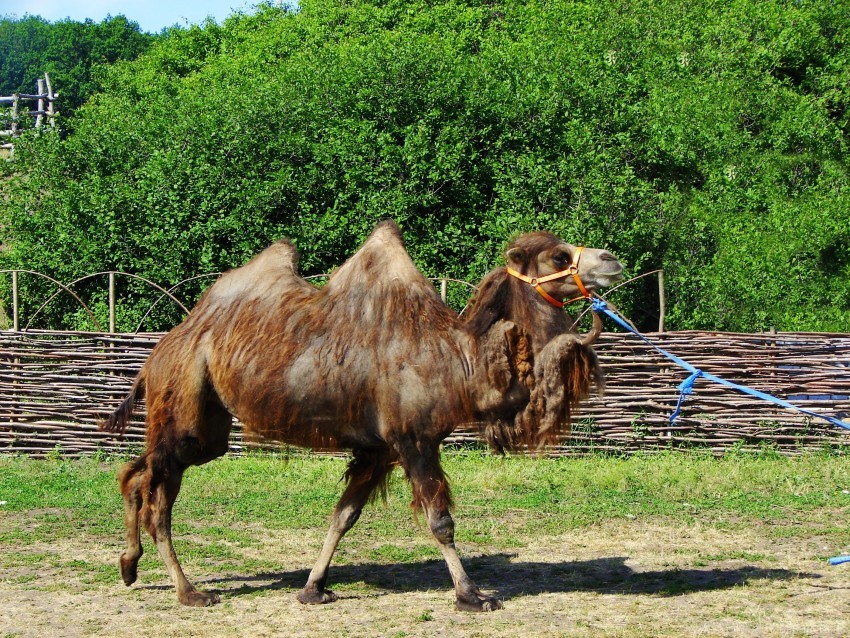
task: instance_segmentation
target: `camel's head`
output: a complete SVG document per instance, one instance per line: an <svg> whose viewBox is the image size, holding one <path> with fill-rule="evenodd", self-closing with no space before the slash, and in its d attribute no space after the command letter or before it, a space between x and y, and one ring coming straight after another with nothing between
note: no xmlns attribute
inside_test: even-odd
<svg viewBox="0 0 850 638"><path fill-rule="evenodd" d="M507 252L508 267L515 275L520 274L545 295L558 302L562 300L585 296L585 290L589 293L612 284L622 278L623 266L609 251L585 247L578 247L564 242L549 232L536 232L523 235L510 245Z"/></svg>

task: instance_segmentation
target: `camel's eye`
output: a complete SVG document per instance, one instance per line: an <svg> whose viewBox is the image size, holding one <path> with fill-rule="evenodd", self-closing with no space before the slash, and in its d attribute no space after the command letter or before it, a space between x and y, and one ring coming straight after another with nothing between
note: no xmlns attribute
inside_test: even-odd
<svg viewBox="0 0 850 638"><path fill-rule="evenodd" d="M553 258L554 261L558 266L563 267L567 265L571 262L571 258L568 252L563 251L555 254Z"/></svg>

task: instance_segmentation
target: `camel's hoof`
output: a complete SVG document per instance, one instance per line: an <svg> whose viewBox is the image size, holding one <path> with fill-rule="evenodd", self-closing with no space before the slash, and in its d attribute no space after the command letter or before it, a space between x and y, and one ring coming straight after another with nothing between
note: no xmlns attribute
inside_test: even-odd
<svg viewBox="0 0 850 638"><path fill-rule="evenodd" d="M297 600L303 604L325 604L334 602L338 600L337 594L329 590L323 590L309 589L305 588L297 594Z"/></svg>
<svg viewBox="0 0 850 638"><path fill-rule="evenodd" d="M186 606L199 607L205 607L220 603L220 596L215 593L194 590L182 595L178 596L179 602Z"/></svg>
<svg viewBox="0 0 850 638"><path fill-rule="evenodd" d="M497 599L477 592L470 594L457 597L456 604L456 610L470 612L486 612L498 610L504 608L503 603Z"/></svg>
<svg viewBox="0 0 850 638"><path fill-rule="evenodd" d="M125 554L122 553L120 560L121 575L124 583L128 586L132 585L137 579L137 572L138 558L134 560L126 558Z"/></svg>

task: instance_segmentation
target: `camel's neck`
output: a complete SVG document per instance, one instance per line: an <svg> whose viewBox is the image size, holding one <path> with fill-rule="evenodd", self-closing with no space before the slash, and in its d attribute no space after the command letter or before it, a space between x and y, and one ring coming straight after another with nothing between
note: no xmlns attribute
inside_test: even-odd
<svg viewBox="0 0 850 638"><path fill-rule="evenodd" d="M570 331L571 323L569 316L562 310L551 305L528 284L508 275L504 269L497 269L489 274L481 283L478 294L468 312L465 327L478 339L482 338L497 321L504 320L512 322L530 337L534 351L538 351L556 336Z"/></svg>

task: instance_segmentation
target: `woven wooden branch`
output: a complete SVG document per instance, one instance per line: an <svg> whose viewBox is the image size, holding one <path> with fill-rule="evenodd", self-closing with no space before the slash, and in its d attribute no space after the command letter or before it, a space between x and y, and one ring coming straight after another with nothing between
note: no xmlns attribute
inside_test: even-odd
<svg viewBox="0 0 850 638"><path fill-rule="evenodd" d="M668 419L678 399L676 387L688 374L638 340L622 334L607 334L601 336L595 347L608 379L605 397L590 400L581 411L570 436L548 449L545 454L569 456L593 453L623 453L697 447L719 454L734 446L751 451L767 445L789 455L850 444L850 433L827 423L699 379L693 395L687 399L682 415L673 426ZM140 448L144 441L144 405L140 407L132 425L121 441L97 430L97 421L118 406L161 333L126 335L43 331L0 331L0 451L36 456L57 453L71 457L96 453L126 453ZM649 335L659 346L720 377L764 391L816 412L845 419L850 418L850 335L803 333L760 334L712 333L685 331ZM476 424L461 425L445 443L458 446L482 445ZM245 448L239 423L235 423L231 448L238 452Z"/></svg>

